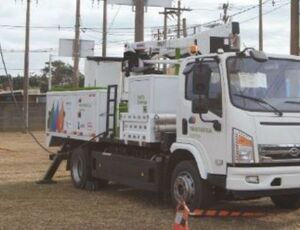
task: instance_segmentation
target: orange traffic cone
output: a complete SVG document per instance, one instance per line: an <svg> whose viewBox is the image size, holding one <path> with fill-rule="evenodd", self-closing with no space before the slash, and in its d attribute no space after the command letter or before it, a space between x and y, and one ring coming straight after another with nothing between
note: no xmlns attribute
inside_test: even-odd
<svg viewBox="0 0 300 230"><path fill-rule="evenodd" d="M175 222L173 226L173 230L189 230L188 223L188 219L190 212L189 208L187 207L185 202L182 202L178 204L176 211Z"/></svg>

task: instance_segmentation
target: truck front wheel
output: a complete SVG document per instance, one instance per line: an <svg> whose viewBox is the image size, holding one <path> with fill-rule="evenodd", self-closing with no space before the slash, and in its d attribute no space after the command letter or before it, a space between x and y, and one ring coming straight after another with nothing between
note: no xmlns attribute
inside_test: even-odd
<svg viewBox="0 0 300 230"><path fill-rule="evenodd" d="M300 194L292 194L290 195L285 195L271 196L271 199L275 206L281 209L296 209L300 208Z"/></svg>
<svg viewBox="0 0 300 230"><path fill-rule="evenodd" d="M194 161L181 161L175 168L172 174L171 183L171 191L172 201L175 207L180 201L185 201L187 205L190 209L192 211L197 208L208 208L212 204L213 200L213 196L211 186L205 181L200 177L197 167Z"/></svg>

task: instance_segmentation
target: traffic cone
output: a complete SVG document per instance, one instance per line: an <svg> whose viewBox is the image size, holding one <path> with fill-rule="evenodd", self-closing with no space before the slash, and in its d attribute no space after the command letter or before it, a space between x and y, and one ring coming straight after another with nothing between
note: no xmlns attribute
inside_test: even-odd
<svg viewBox="0 0 300 230"><path fill-rule="evenodd" d="M178 204L176 211L175 222L173 226L173 230L189 230L188 223L188 219L190 212L189 208L187 207L185 202L182 202Z"/></svg>

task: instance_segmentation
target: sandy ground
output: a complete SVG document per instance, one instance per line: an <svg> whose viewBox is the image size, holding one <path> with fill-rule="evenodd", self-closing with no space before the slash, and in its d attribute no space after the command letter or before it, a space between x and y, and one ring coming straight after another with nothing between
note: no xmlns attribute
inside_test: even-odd
<svg viewBox="0 0 300 230"><path fill-rule="evenodd" d="M41 178L49 164L48 155L35 144L30 136L19 133L0 133L0 229L106 229L115 230L132 229L136 230L143 229L171 229L174 218L174 211L170 205L164 203L154 194L117 185L111 185L101 191L91 192L75 189L70 182L69 173L64 170L63 164L55 178L58 184L50 185L39 185L34 183ZM258 212L265 212L266 216L255 218L189 218L190 230L204 229L300 229L300 211L283 211L275 209L268 198L259 200L238 202L221 202L215 207L219 209L240 210ZM34 134L43 142L44 136L42 132Z"/></svg>

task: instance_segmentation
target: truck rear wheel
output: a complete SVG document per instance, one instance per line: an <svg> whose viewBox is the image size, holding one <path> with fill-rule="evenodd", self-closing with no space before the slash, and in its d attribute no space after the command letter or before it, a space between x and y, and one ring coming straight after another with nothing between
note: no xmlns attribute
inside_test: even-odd
<svg viewBox="0 0 300 230"><path fill-rule="evenodd" d="M71 160L71 176L73 184L76 188L81 188L81 189L85 188L87 181L88 181L92 179L91 174L91 170L90 163L89 154L87 149L78 148L72 153Z"/></svg>
<svg viewBox="0 0 300 230"><path fill-rule="evenodd" d="M109 183L108 182L107 180L97 179L92 177L92 171L90 153L88 149L84 148L78 148L72 153L71 160L71 176L73 184L76 188L84 189L91 186L91 182L95 188L100 188L105 186ZM90 182L89 186L86 185Z"/></svg>
<svg viewBox="0 0 300 230"><path fill-rule="evenodd" d="M300 208L300 194L292 194L290 195L285 195L271 196L271 199L275 206L281 209L296 209Z"/></svg>
<svg viewBox="0 0 300 230"><path fill-rule="evenodd" d="M180 201L184 200L191 211L197 208L208 208L213 202L213 197L212 190L209 184L201 178L199 174L198 169L194 161L181 161L175 168L172 174L171 183L171 193L172 201L175 207Z"/></svg>

